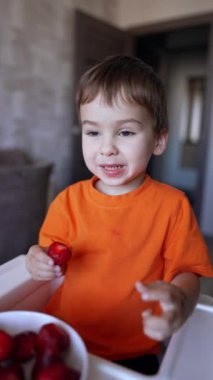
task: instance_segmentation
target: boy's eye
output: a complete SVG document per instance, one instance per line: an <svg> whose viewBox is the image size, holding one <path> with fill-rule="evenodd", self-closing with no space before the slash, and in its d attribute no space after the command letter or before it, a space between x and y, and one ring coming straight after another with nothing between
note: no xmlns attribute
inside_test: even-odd
<svg viewBox="0 0 213 380"><path fill-rule="evenodd" d="M120 133L120 135L125 137L126 136L131 136L135 135L135 132L127 130L123 130L121 131L120 131L119 135Z"/></svg>
<svg viewBox="0 0 213 380"><path fill-rule="evenodd" d="M84 133L88 136L95 137L99 135L99 132L97 131L87 131Z"/></svg>

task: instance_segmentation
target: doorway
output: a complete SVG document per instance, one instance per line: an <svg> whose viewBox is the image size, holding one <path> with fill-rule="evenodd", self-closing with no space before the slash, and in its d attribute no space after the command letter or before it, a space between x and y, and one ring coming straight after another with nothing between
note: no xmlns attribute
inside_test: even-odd
<svg viewBox="0 0 213 380"><path fill-rule="evenodd" d="M196 211L196 196L199 185L199 162L201 158L202 150L202 139L205 127L203 121L204 103L206 83L209 25L203 25L199 26L184 28L163 32L145 35L140 35L136 37L137 45L136 55L152 66L159 74L164 83L167 97L169 125L169 142L167 150L162 157L153 158L149 167L149 173L156 179L183 190L187 195L193 207Z"/></svg>

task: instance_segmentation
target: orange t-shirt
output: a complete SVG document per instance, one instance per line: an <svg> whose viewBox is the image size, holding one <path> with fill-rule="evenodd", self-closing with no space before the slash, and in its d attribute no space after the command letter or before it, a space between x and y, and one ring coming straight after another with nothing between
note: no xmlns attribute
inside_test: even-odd
<svg viewBox="0 0 213 380"><path fill-rule="evenodd" d="M158 343L144 335L142 330L141 313L149 305L142 301L134 286L136 281L141 280L146 284L158 280L171 281L175 275L181 272L193 272L200 275L213 276L213 269L209 259L206 247L197 225L194 215L187 199L182 192L167 185L157 182L146 176L142 185L132 192L122 195L110 196L99 192L94 188L95 176L90 180L82 181L70 186L58 195L50 207L40 233L40 245L47 246L53 241L59 241L73 248L73 255L68 266L64 281L51 299L45 310L49 313L64 320L77 330L84 340L89 351L97 355L114 360L124 358L137 356L147 353L157 352ZM158 305L152 302L152 307L158 309Z"/></svg>

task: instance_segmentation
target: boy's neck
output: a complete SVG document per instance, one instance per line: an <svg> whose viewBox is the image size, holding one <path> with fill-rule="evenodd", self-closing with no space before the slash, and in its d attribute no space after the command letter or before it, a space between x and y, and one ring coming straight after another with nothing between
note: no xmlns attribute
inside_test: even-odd
<svg viewBox="0 0 213 380"><path fill-rule="evenodd" d="M130 192L140 187L144 180L145 176L145 174L141 175L143 176L138 177L132 181L130 183L118 186L109 186L99 179L95 182L95 188L100 192L107 195L111 195L113 196L125 194Z"/></svg>

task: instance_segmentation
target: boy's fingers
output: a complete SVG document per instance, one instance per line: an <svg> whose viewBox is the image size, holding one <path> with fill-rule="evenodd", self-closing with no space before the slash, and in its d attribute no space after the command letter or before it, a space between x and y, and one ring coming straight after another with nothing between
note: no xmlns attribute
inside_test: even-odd
<svg viewBox="0 0 213 380"><path fill-rule="evenodd" d="M158 301L161 306L162 312L161 316L153 315L151 310L149 308L145 310L141 313L144 334L155 340L161 341L165 339L171 335L175 331L176 331L180 324L179 312L178 303L179 294L177 290L171 285L162 281L158 281L149 285L145 285L139 282L138 281L135 285L136 290L140 293L141 299L148 302L151 301Z"/></svg>
<svg viewBox="0 0 213 380"><path fill-rule="evenodd" d="M63 274L62 271L61 267L57 265L53 266L48 266L44 263L39 263L38 269L42 272L53 274L54 276L58 276L57 277L62 275Z"/></svg>
<svg viewBox="0 0 213 380"><path fill-rule="evenodd" d="M143 284L141 281L137 281L135 284L135 287L138 292L142 295L150 294L150 295L157 290L162 289L160 288L164 287L164 283L161 281L157 281L148 285Z"/></svg>
<svg viewBox="0 0 213 380"><path fill-rule="evenodd" d="M38 273L34 275L34 279L37 280L41 280L45 281L54 279L56 277L54 273L47 272L43 271L45 272Z"/></svg>
<svg viewBox="0 0 213 380"><path fill-rule="evenodd" d="M165 335L160 331L155 331L149 328L150 327L145 327L144 330L144 334L148 336L148 337L157 341L162 341L168 337L169 335L170 334L165 334Z"/></svg>
<svg viewBox="0 0 213 380"><path fill-rule="evenodd" d="M36 264L35 269L36 267L36 270L51 272L53 273L54 271L54 266L50 265L47 263L43 261L37 261Z"/></svg>
<svg viewBox="0 0 213 380"><path fill-rule="evenodd" d="M48 256L45 252L40 249L36 249L38 250L34 250L31 255L31 258L35 258L37 261L42 262L48 265L53 266L54 264L54 262L52 258Z"/></svg>
<svg viewBox="0 0 213 380"><path fill-rule="evenodd" d="M145 290L143 289L146 289L146 286L143 285L142 282L138 281L136 281L135 285L135 289L140 293L141 293Z"/></svg>
<svg viewBox="0 0 213 380"><path fill-rule="evenodd" d="M164 317L160 317L152 315L152 316L145 318L143 316L143 322L146 327L153 330L166 330L164 329L168 327L168 322Z"/></svg>
<svg viewBox="0 0 213 380"><path fill-rule="evenodd" d="M54 266L54 262L52 258L51 259L48 255L44 254L44 255L39 254L37 257L37 259L41 261L47 265L52 266Z"/></svg>
<svg viewBox="0 0 213 380"><path fill-rule="evenodd" d="M147 309L143 311L142 314L141 313L143 319L145 319L149 318L152 314L152 313L151 309Z"/></svg>
<svg viewBox="0 0 213 380"><path fill-rule="evenodd" d="M56 265L55 267L54 265L54 272L57 277L59 277L63 275L63 272L60 266Z"/></svg>
<svg viewBox="0 0 213 380"><path fill-rule="evenodd" d="M156 331L160 330L163 334L163 336L169 336L173 332L179 327L180 323L178 316L174 311L168 311L164 312L161 316L157 316L153 315L150 309L143 311L141 315L143 321L143 325L146 330L149 329L149 331L151 330Z"/></svg>
<svg viewBox="0 0 213 380"><path fill-rule="evenodd" d="M48 253L48 247L42 247L37 245L33 245L29 250L26 256L26 267L29 272L35 280L40 280L44 281L51 280L57 277L59 277L63 275L62 270L59 266L54 264L54 262L52 258L48 256L47 251Z"/></svg>
<svg viewBox="0 0 213 380"><path fill-rule="evenodd" d="M162 340L166 338L166 337L170 335L171 331L168 321L163 317L159 317L155 316L146 317L142 316L143 318L143 330L145 334L154 339L158 340Z"/></svg>
<svg viewBox="0 0 213 380"><path fill-rule="evenodd" d="M170 284L166 284L160 281L156 281L158 282L148 285L144 285L141 283L136 283L136 288L139 292L141 295L141 299L145 301L156 301L168 303L172 302L171 297L171 293L168 288Z"/></svg>
<svg viewBox="0 0 213 380"><path fill-rule="evenodd" d="M41 262L39 264L38 262L36 268L32 271L30 272L33 274L33 278L35 279L44 280L50 280L63 275L61 268L58 266L51 267Z"/></svg>

